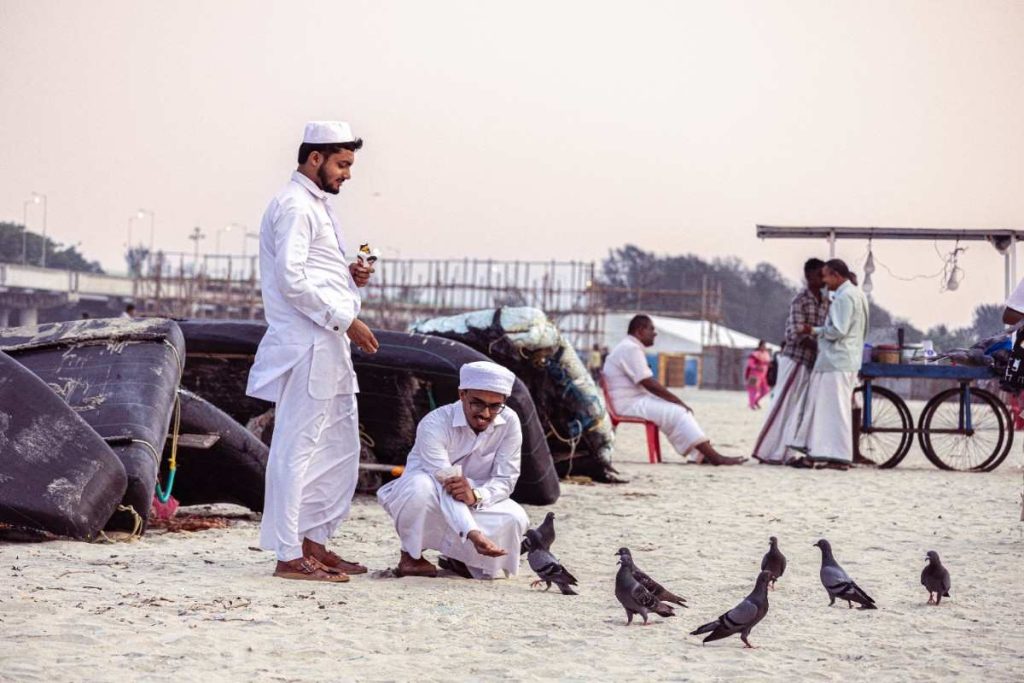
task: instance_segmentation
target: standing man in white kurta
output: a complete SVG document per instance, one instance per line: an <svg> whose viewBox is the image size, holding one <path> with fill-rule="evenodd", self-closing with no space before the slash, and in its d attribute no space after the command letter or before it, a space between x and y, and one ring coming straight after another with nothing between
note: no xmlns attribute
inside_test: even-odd
<svg viewBox="0 0 1024 683"><path fill-rule="evenodd" d="M518 573L520 544L529 522L525 511L509 497L520 475L522 432L518 414L504 407L515 381L514 373L495 363L482 361L466 364L460 370L459 401L437 408L421 420L403 475L378 490L377 498L393 520L402 545L397 574L403 576L437 576L437 567L421 555L424 549L438 550L442 555L440 565L468 578L491 579ZM462 475L450 476L452 465L461 467Z"/></svg>
<svg viewBox="0 0 1024 683"><path fill-rule="evenodd" d="M372 354L379 345L369 328L357 318L361 301L357 287L366 285L373 270L356 263L349 266L340 224L326 199L351 177L351 168L363 141L354 137L347 122L312 122L307 124L298 155L299 165L288 184L270 202L260 226L260 262L262 295L268 328L260 344L248 380L247 395L275 403L275 426L266 475L265 503L260 533L261 548L274 551L278 559L274 575L281 578L337 582L347 581L349 574L367 572L361 564L347 561L326 548L326 542L347 515L357 482L360 447L356 398L358 387L351 359L350 342Z"/></svg>
<svg viewBox="0 0 1024 683"><path fill-rule="evenodd" d="M822 279L830 291L834 293L824 324L820 326L803 325L803 334L813 334L818 340L818 353L809 384L804 407L793 446L805 453L803 462L821 463L832 469L848 469L853 460L852 395L862 363L864 344L868 326L869 307L867 298L857 285L853 274L841 259L828 260L822 271Z"/></svg>
<svg viewBox="0 0 1024 683"><path fill-rule="evenodd" d="M696 450L698 464L731 465L743 463L745 458L723 456L715 449L696 421L689 406L655 379L646 359L644 349L653 345L657 334L653 321L646 315L636 315L629 322L625 339L610 352L604 363L603 374L613 408L619 415L637 417L654 422L665 434L676 451L684 457Z"/></svg>

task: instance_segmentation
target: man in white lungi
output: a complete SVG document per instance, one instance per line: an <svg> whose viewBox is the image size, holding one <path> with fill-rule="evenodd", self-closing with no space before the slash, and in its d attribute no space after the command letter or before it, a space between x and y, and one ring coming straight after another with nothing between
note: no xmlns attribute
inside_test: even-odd
<svg viewBox="0 0 1024 683"><path fill-rule="evenodd" d="M822 277L828 289L834 293L824 324L820 326L803 325L803 334L813 334L818 340L818 353L810 380L804 408L792 446L805 454L803 462L821 463L832 469L848 469L853 460L852 395L862 363L864 343L868 326L869 306L867 298L857 285L855 276L841 259L831 259L823 267Z"/></svg>
<svg viewBox="0 0 1024 683"><path fill-rule="evenodd" d="M529 524L525 511L509 497L520 475L522 432L518 414L504 407L515 381L514 373L495 363L483 361L466 364L460 370L459 401L435 409L421 420L403 476L378 489L377 498L394 522L401 544L398 576L437 576L437 567L422 555L427 548L441 552L440 565L468 578L493 579L518 573L520 544Z"/></svg>
<svg viewBox="0 0 1024 683"><path fill-rule="evenodd" d="M764 464L783 464L787 459L787 445L793 443L811 374L817 354L817 343L814 337L803 333L804 325L815 327L824 325L829 303L828 297L823 294L822 270L824 262L816 258L810 258L804 265L805 288L798 293L791 303L785 326L785 337L782 351L778 356L778 374L772 397L772 404L756 443L753 453L754 458Z"/></svg>
<svg viewBox="0 0 1024 683"><path fill-rule="evenodd" d="M269 204L260 226L260 261L262 294L268 329L259 346L248 380L247 395L275 403L275 425L266 476L265 502L260 534L260 546L277 554L275 577L335 582L348 581L348 574L366 572L366 568L328 551L325 544L348 513L357 480L360 448L356 399L358 387L351 359L350 341L366 352L375 352L379 344L370 330L358 317L361 299L357 287L366 285L373 270L356 262L349 267L341 227L327 200L348 178L362 141L354 137L347 122L309 122L298 152L298 168L287 185Z"/></svg>
<svg viewBox="0 0 1024 683"><path fill-rule="evenodd" d="M698 464L729 465L742 463L746 458L724 456L716 451L693 417L692 410L680 399L656 380L646 358L644 349L653 345L657 334L652 319L646 315L636 315L629 322L625 339L610 352L604 363L603 372L612 406L619 415L638 417L654 422L663 431L675 450L684 457L696 450Z"/></svg>

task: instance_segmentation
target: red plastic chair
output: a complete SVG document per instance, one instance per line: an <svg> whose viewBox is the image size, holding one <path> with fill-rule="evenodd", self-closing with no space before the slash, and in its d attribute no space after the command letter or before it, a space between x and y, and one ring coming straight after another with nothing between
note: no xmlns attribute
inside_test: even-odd
<svg viewBox="0 0 1024 683"><path fill-rule="evenodd" d="M646 429L649 463L662 463L660 444L659 427L653 422L640 417L624 416L617 414L613 406L604 376L599 381L603 392L608 414L614 431L620 423L630 423L643 424Z"/></svg>

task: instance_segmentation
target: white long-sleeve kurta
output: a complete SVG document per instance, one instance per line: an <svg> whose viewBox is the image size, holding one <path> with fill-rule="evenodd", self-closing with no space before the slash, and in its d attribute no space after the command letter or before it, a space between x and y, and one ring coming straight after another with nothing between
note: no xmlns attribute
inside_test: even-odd
<svg viewBox="0 0 1024 683"><path fill-rule="evenodd" d="M361 303L359 292L348 270L340 226L328 205L326 193L296 170L287 186L274 197L264 215L260 230L260 258L262 295L268 330L260 344L248 381L247 395L275 402L281 390L282 377L312 350L312 363L309 382L310 396L319 399L359 392L352 362L347 329L358 315Z"/></svg>
<svg viewBox="0 0 1024 683"><path fill-rule="evenodd" d="M287 186L274 197L263 216L260 232L261 287L268 330L260 344L248 379L247 394L276 403L276 425L267 468L265 503L261 529L261 547L275 552L279 560L288 561L301 557L303 538L324 544L347 515L358 476L359 442L356 396L358 389L346 332L360 310L360 296L348 270L340 228L323 191L301 173L295 172Z"/></svg>
<svg viewBox="0 0 1024 683"><path fill-rule="evenodd" d="M461 400L432 411L418 425L415 444L408 457L404 475L378 490L378 499L395 523L404 551L417 559L425 549L438 550L444 555L464 562L477 577L490 578L518 573L519 546L529 522L522 508L509 498L520 474L522 435L520 420L514 411L508 409L499 414L486 430L478 434L468 425ZM472 508L448 495L434 475L439 469L460 464L464 475L481 494L481 502ZM473 530L479 530L509 553L504 558L490 558L479 555L465 536Z"/></svg>

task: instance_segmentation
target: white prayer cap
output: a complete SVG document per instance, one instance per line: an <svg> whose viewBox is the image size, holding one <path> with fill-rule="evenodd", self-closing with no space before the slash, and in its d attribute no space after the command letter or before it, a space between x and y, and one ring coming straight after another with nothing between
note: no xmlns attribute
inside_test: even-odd
<svg viewBox="0 0 1024 683"><path fill-rule="evenodd" d="M479 390L493 392L508 396L512 393L512 389L516 378L512 372L503 366L487 361L478 361L462 365L460 372L460 390Z"/></svg>
<svg viewBox="0 0 1024 683"><path fill-rule="evenodd" d="M333 144L353 142L357 139L353 136L350 126L347 122L335 121L310 121L305 126L302 143L321 144Z"/></svg>

